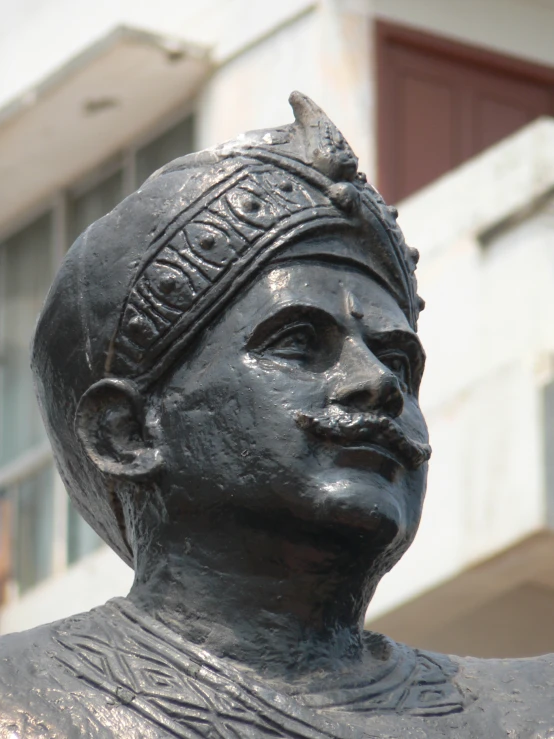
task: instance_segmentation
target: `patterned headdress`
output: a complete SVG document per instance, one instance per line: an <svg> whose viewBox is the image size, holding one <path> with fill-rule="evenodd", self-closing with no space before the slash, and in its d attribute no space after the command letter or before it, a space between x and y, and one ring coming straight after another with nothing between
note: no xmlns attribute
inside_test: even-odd
<svg viewBox="0 0 554 739"><path fill-rule="evenodd" d="M128 564L132 559L116 497L104 483L91 484L91 471L75 433L74 422L79 399L97 381L118 376L134 382L140 392L146 389L186 354L191 342L270 261L304 256L345 260L366 271L393 296L415 330L421 304L416 294L415 270L417 252L407 247L397 225L395 208L389 208L357 169L357 160L347 142L327 116L308 97L296 92L289 97L296 119L293 124L270 130L252 132L213 149L183 157L162 168L106 216L92 224L77 240L65 257L37 324L32 359L38 396L60 473L76 506L90 524ZM355 239L324 239L345 229L358 235Z"/></svg>
<svg viewBox="0 0 554 739"><path fill-rule="evenodd" d="M387 207L381 197L357 170L358 160L340 132L319 107L303 94L294 91L289 98L296 118L294 124L271 130L251 132L217 148L179 159L156 173L150 181L184 170L193 173L177 199L183 198L183 207L158 226L138 265L107 355L105 370L107 375L124 375L145 386L160 376L196 333L259 269L287 245L310 234L348 226L373 235L353 258L364 264L395 298L414 329L422 302L417 298L414 274L418 251L408 248L396 223L396 209Z"/></svg>

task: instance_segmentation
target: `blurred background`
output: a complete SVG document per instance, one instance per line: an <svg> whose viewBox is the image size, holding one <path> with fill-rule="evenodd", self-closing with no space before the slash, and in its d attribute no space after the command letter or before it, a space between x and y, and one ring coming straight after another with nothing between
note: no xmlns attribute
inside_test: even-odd
<svg viewBox="0 0 554 739"><path fill-rule="evenodd" d="M427 305L419 327L429 360L421 400L428 419L434 451L423 523L413 548L381 585L368 613L367 625L418 647L479 656L524 656L554 650L554 128L554 0L131 0L3 0L0 33L0 322L0 632L19 630L89 608L128 591L133 574L99 539L72 508L56 472L35 401L29 367L28 346L38 311L62 257L76 236L169 159L229 139L242 131L291 121L288 93L297 88L313 97L337 123L360 158L360 165L389 201L398 205L407 241L421 251L418 281Z"/></svg>

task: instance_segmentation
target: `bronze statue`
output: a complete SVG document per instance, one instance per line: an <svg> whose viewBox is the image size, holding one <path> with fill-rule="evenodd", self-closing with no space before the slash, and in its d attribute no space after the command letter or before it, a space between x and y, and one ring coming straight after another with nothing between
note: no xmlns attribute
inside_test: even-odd
<svg viewBox="0 0 554 739"><path fill-rule="evenodd" d="M366 608L382 575L393 567L413 540L420 520L430 448L417 396L425 359L416 331L420 308L414 276L418 253L405 245L395 214L357 170L357 158L333 123L305 95L292 93L293 125L250 133L224 145L170 162L108 215L91 226L72 247L49 294L36 331L32 360L39 398L61 476L84 518L136 572L131 593L87 613L0 640L1 739L93 737L238 739L287 738L303 739L545 737L554 730L553 657L522 660L476 660L426 653L362 630Z"/></svg>

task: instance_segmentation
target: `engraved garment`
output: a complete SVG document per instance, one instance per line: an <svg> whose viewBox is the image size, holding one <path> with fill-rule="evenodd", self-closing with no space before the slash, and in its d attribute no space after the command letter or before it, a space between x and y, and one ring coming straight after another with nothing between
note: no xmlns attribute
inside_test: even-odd
<svg viewBox="0 0 554 739"><path fill-rule="evenodd" d="M507 712L497 711L493 701L476 701L483 665L499 666L500 661L473 660L473 672L462 662L462 681L456 663L444 656L421 652L385 639L382 663L365 681L344 676L294 687L285 694L185 640L123 599L114 599L98 609L40 628L0 639L0 739L71 739L79 737L157 739L164 737L223 739L263 739L267 737L305 739L346 739L455 736L459 737L506 736L505 732L483 734L478 727L492 719L491 728L500 728ZM534 734L512 734L526 739ZM526 660L502 661L511 665Z"/></svg>

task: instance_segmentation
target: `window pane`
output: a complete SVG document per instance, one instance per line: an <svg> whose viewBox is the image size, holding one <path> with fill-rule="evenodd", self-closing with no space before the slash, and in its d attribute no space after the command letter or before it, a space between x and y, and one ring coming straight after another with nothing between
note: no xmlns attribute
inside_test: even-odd
<svg viewBox="0 0 554 739"><path fill-rule="evenodd" d="M75 509L70 500L68 500L68 519L67 524L68 528L67 541L67 558L68 564L72 564L98 548L103 544L101 539Z"/></svg>
<svg viewBox="0 0 554 739"><path fill-rule="evenodd" d="M51 281L51 219L49 213L0 245L0 465L7 463L46 438L35 397L30 369L29 346L36 320Z"/></svg>
<svg viewBox="0 0 554 739"><path fill-rule="evenodd" d="M89 225L109 212L123 199L123 179L122 172L118 171L94 187L79 196L70 199L69 206L69 240L71 244Z"/></svg>
<svg viewBox="0 0 554 739"><path fill-rule="evenodd" d="M34 476L27 479L18 486L16 501L17 513L16 511L15 562L15 573L21 594L50 575L52 570L52 546L54 523L53 468L49 465Z"/></svg>
<svg viewBox="0 0 554 739"><path fill-rule="evenodd" d="M141 184L155 171L170 161L193 151L194 120L193 116L189 116L138 151L136 161L137 183Z"/></svg>
<svg viewBox="0 0 554 739"><path fill-rule="evenodd" d="M0 489L0 607L7 598L7 588L9 583L13 577L13 548L12 544L13 528L13 502L8 490L4 489Z"/></svg>

